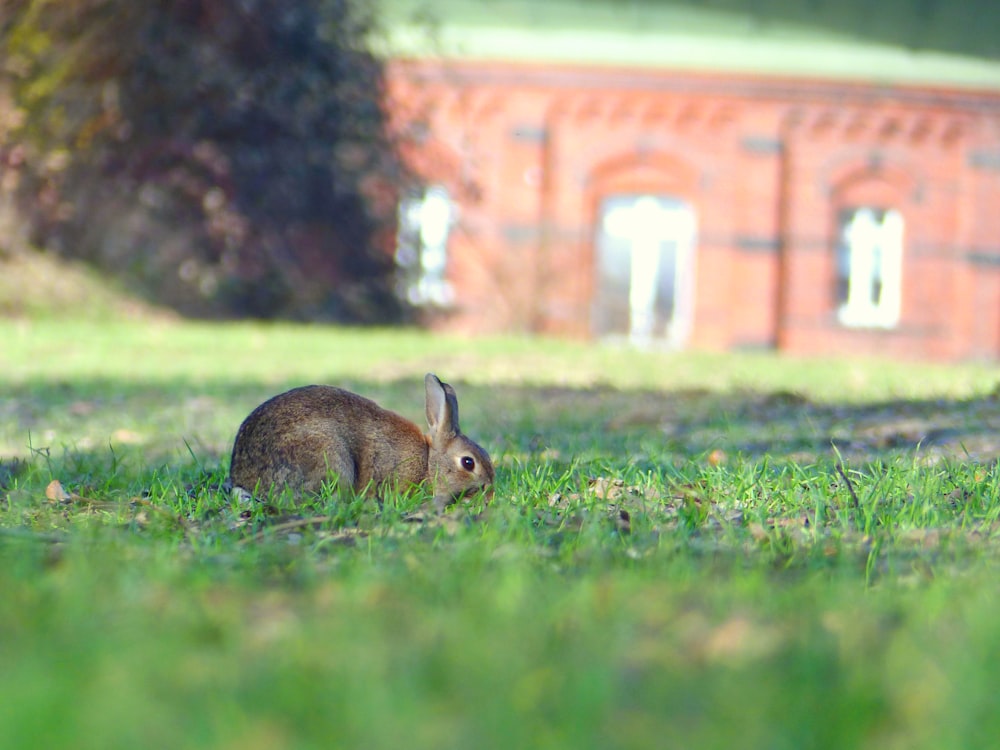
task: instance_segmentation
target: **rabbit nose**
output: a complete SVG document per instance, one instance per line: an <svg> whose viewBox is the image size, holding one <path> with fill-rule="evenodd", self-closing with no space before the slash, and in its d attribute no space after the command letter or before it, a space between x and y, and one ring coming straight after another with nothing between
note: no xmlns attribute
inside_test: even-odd
<svg viewBox="0 0 1000 750"><path fill-rule="evenodd" d="M484 505L491 503L494 496L494 487L490 484L485 484L477 488L473 488L468 490L463 493L463 498L481 497L483 501Z"/></svg>

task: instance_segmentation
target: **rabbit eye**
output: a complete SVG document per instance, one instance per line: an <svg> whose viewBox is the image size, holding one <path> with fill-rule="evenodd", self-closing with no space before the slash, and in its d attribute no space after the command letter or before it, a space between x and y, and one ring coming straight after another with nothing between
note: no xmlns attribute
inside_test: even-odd
<svg viewBox="0 0 1000 750"><path fill-rule="evenodd" d="M467 471L472 471L475 467L475 463L474 459L470 456L463 456L461 459L461 467Z"/></svg>

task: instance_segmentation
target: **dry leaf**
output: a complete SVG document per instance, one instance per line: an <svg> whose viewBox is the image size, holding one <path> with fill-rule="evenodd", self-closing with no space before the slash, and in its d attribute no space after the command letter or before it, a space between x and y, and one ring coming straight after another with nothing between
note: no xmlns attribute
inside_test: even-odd
<svg viewBox="0 0 1000 750"><path fill-rule="evenodd" d="M715 467L725 464L728 459L726 452L721 449L717 448L709 453L706 459L710 466Z"/></svg>
<svg viewBox="0 0 1000 750"><path fill-rule="evenodd" d="M589 480L589 485L591 490L596 497L607 500L614 500L620 497L625 492L624 481L618 478L597 477Z"/></svg>
<svg viewBox="0 0 1000 750"><path fill-rule="evenodd" d="M115 430L112 434L112 439L123 444L137 444L143 442L143 436L133 431L123 428Z"/></svg>
<svg viewBox="0 0 1000 750"><path fill-rule="evenodd" d="M68 503L73 500L73 496L64 489L60 481L56 479L51 481L47 486L45 491L45 495L47 499L53 502Z"/></svg>

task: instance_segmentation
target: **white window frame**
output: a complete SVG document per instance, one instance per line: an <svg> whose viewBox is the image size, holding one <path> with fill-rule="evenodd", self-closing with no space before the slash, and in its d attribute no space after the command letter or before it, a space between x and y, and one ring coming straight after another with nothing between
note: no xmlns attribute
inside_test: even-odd
<svg viewBox="0 0 1000 750"><path fill-rule="evenodd" d="M448 307L454 303L454 288L447 278L449 237L457 221L458 211L446 188L440 185L431 185L403 196L398 204L396 250L395 256L397 265L403 272L402 291L408 301L415 306Z"/></svg>
<svg viewBox="0 0 1000 750"><path fill-rule="evenodd" d="M612 200L625 200L623 204L608 210L602 207L599 230L607 236L627 240L629 244L629 270L628 293L629 321L628 340L634 346L645 347L654 343L653 329L662 257L662 243L667 242L675 244L673 264L669 274L673 279L673 310L662 342L671 348L682 349L690 335L693 315L694 263L697 230L695 209L692 204L672 194L614 194L605 197L604 207Z"/></svg>
<svg viewBox="0 0 1000 750"><path fill-rule="evenodd" d="M894 209L884 209L872 206L860 206L842 212L838 228L839 242L837 249L838 279L842 284L846 280L846 298L839 299L838 318L841 324L848 327L889 329L897 327L901 316L904 221L901 213Z"/></svg>

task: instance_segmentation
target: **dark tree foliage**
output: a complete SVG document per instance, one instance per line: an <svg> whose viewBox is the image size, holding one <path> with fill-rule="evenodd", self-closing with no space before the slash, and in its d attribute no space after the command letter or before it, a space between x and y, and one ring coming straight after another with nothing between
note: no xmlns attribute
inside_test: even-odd
<svg viewBox="0 0 1000 750"><path fill-rule="evenodd" d="M17 171L19 205L29 220L35 243L124 274L142 291L189 314L388 322L402 313L393 292L391 241L395 188L403 177L387 134L381 64L364 47L373 23L359 0L6 0L0 14L0 105L0 149L9 173Z"/></svg>

